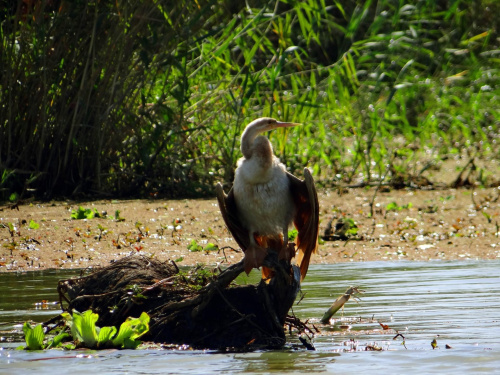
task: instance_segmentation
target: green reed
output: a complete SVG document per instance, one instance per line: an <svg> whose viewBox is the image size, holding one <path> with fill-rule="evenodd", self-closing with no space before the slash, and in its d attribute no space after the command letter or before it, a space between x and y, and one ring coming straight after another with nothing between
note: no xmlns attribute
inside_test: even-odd
<svg viewBox="0 0 500 375"><path fill-rule="evenodd" d="M24 10L20 0L16 7L2 9L1 17L0 136L0 191L4 200L15 192L18 196L139 195L158 192L166 196L198 196L212 193L215 181L231 182L239 151L239 137L246 123L262 115L305 124L301 127L270 133L276 154L299 176L304 165L312 168L317 179L327 184L377 183L382 179L388 182L424 173L427 165L452 157L494 158L498 153L499 98L498 89L499 44L497 19L500 5L493 0L459 1L257 1L241 4L227 1L178 1L175 6L167 0L128 2L123 1L71 2L61 0Z"/></svg>

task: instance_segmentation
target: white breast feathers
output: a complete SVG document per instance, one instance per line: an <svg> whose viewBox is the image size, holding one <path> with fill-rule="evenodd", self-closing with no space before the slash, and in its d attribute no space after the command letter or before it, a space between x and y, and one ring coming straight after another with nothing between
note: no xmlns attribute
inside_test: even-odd
<svg viewBox="0 0 500 375"><path fill-rule="evenodd" d="M260 164L253 159L240 159L236 171L233 189L238 212L243 225L248 228L251 233L257 233L260 235L274 235L283 233L283 229L288 227L293 219L294 209L294 204L289 189L289 182L285 170L285 166L279 162L279 158L273 157L272 164L270 168L263 169Z"/></svg>

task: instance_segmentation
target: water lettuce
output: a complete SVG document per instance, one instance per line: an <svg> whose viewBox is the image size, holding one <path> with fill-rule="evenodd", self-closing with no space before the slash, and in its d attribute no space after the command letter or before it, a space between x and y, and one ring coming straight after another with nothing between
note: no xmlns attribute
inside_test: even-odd
<svg viewBox="0 0 500 375"><path fill-rule="evenodd" d="M149 324L150 318L148 314L144 312L137 318L128 317L126 321L121 324L119 330L113 326L99 327L95 324L100 316L90 310L81 313L75 310L72 315L66 312L61 314L67 328L70 332L63 331L53 338L45 343L45 335L42 324L32 327L27 321L23 326L23 331L25 336L26 346L22 346L17 349L36 350L40 350L61 347L68 349L73 349L79 347L84 347L92 349L112 348L127 349L136 349L141 343L139 338L149 331ZM63 346L63 342L71 340L75 343L68 343Z"/></svg>

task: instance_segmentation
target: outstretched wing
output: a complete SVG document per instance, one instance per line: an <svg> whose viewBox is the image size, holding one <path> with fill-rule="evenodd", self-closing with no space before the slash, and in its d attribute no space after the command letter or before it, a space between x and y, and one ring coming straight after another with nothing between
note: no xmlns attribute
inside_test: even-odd
<svg viewBox="0 0 500 375"><path fill-rule="evenodd" d="M250 243L248 230L242 225L238 217L237 209L232 188L227 195L226 195L221 184L217 182L216 189L216 194L220 210L223 218L227 227L242 250L245 251L249 247Z"/></svg>
<svg viewBox="0 0 500 375"><path fill-rule="evenodd" d="M298 235L296 240L299 251L297 258L297 263L299 264L301 273L301 281L306 275L310 260L311 254L317 252L318 243L319 221L319 207L317 194L312 176L308 168L304 168L304 182L288 172L287 175L289 179L291 192L295 206L295 211L294 224L298 231Z"/></svg>

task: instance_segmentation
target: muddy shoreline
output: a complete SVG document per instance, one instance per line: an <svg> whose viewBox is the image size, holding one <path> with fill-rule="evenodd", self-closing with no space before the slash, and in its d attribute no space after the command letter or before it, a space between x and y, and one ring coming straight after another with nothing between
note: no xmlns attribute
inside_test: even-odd
<svg viewBox="0 0 500 375"><path fill-rule="evenodd" d="M0 206L0 272L19 272L50 269L74 269L104 266L115 260L134 253L138 253L165 261L173 260L180 265L194 265L202 263L209 266L233 264L241 259L242 255L225 227L215 199L198 199L194 200L104 200L88 202L30 202L13 209L7 205ZM362 261L411 260L415 261L500 258L500 235L499 231L500 191L496 188L483 189L409 190L394 190L375 193L375 188L359 189L342 190L320 189L318 193L320 206L320 232L322 236L330 221L334 227L339 219L353 219L359 230L350 240L321 241L318 254L313 255L311 264ZM81 206L80 216L86 216L85 209L97 213L99 217L84 219L73 219ZM370 214L372 200L374 204L373 218Z"/></svg>

